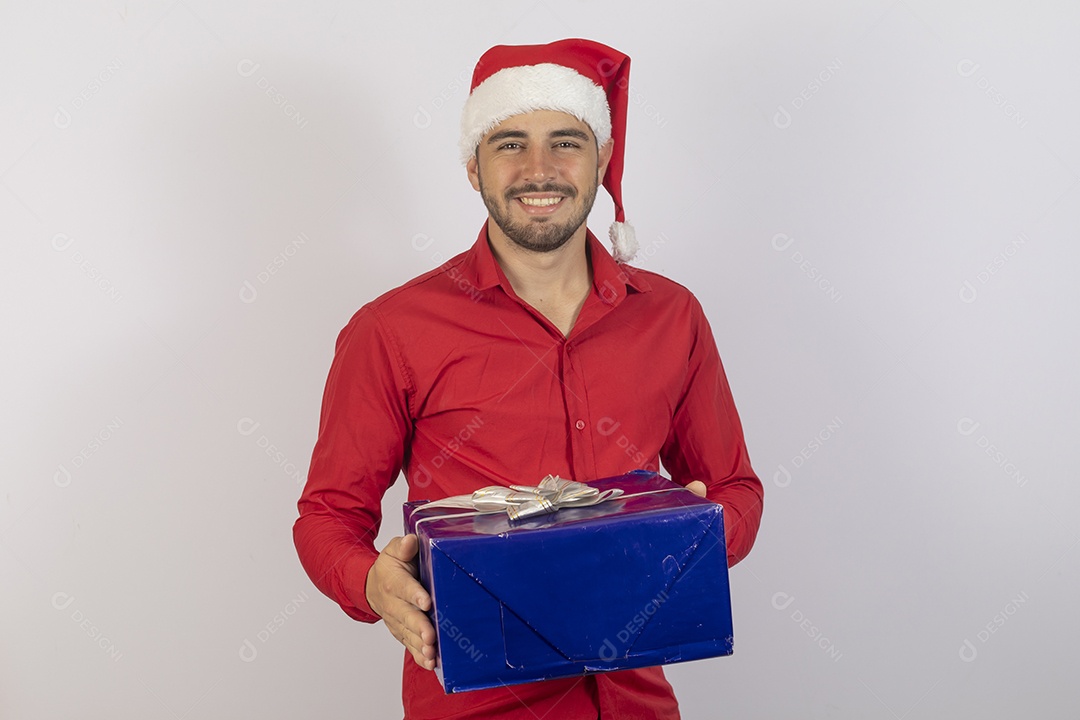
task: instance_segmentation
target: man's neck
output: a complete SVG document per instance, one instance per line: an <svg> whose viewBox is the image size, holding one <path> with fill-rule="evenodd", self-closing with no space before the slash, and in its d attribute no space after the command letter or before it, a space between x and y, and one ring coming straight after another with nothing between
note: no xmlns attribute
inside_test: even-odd
<svg viewBox="0 0 1080 720"><path fill-rule="evenodd" d="M591 269L586 250L587 244L585 224L560 248L550 252L534 252L521 247L512 241L489 219L488 236L492 252L515 293L524 301L548 318L564 335L568 335L589 293L592 284Z"/></svg>

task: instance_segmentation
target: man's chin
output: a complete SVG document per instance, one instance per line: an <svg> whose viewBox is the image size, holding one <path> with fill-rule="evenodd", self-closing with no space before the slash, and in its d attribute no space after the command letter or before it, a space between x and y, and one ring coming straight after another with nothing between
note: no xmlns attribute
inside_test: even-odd
<svg viewBox="0 0 1080 720"><path fill-rule="evenodd" d="M543 253L556 251L568 243L577 230L568 230L564 227L557 227L549 225L545 223L531 223L529 227L513 226L506 228L501 228L506 236L517 246L530 251ZM543 232L537 232L537 225L543 225Z"/></svg>
<svg viewBox="0 0 1080 720"><path fill-rule="evenodd" d="M533 238L521 237L515 234L507 234L507 236L514 244L523 249L539 253L553 252L563 247L569 241L571 236L567 236L561 239L548 240L544 239L538 240Z"/></svg>

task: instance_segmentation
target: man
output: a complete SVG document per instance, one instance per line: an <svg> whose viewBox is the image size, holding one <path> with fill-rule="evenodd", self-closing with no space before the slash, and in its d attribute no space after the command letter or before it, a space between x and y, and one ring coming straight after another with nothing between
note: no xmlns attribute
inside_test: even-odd
<svg viewBox="0 0 1080 720"><path fill-rule="evenodd" d="M416 536L396 537L380 552L375 551L383 493L404 469L411 499L438 499L490 485L535 484L548 473L583 481L663 466L675 481L724 506L729 565L743 558L751 549L761 516L762 487L750 465L739 421L708 323L691 292L664 277L624 264L635 250L632 230L625 224L621 196L629 58L602 44L568 39L547 45L493 47L479 60L463 116L461 148L469 180L490 213L472 249L364 306L340 334L326 389L318 438L294 533L299 555L313 582L355 619L372 623L380 619L406 648L402 690L406 718L678 718L677 702L659 667L449 695L443 693L434 673L436 632L426 614L432 602L415 577ZM601 181L616 203L614 259L584 224Z"/></svg>

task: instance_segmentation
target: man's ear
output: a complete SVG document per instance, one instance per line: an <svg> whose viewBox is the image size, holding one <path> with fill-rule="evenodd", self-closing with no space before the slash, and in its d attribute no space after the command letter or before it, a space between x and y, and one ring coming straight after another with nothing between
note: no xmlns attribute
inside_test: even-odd
<svg viewBox="0 0 1080 720"><path fill-rule="evenodd" d="M468 161L466 165L467 172L470 183L475 190L479 192L480 190L480 183L478 163L478 153L474 153L472 157Z"/></svg>
<svg viewBox="0 0 1080 720"><path fill-rule="evenodd" d="M614 145L614 138L609 138L598 150L598 166L597 183L602 185L608 164L612 156Z"/></svg>

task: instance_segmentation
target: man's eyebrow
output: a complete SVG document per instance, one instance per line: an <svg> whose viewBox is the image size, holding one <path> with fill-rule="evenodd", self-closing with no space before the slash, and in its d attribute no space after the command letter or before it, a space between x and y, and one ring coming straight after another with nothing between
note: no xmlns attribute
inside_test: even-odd
<svg viewBox="0 0 1080 720"><path fill-rule="evenodd" d="M492 134L487 140L487 144L492 144L509 138L520 139L526 139L527 135L524 131L516 130L503 130Z"/></svg>
<svg viewBox="0 0 1080 720"><path fill-rule="evenodd" d="M589 134L577 128L565 128L551 132L549 137L553 138L558 137L571 137L586 142L592 140Z"/></svg>

